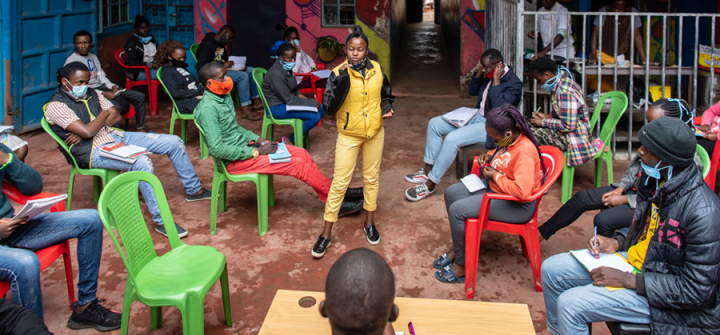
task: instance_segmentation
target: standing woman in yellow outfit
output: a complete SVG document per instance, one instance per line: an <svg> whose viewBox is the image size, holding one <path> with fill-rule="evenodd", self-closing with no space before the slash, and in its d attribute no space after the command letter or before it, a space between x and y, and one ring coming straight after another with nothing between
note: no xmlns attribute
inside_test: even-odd
<svg viewBox="0 0 720 335"><path fill-rule="evenodd" d="M374 213L377 207L377 198L379 186L379 172L384 142L384 120L393 116L394 110L392 104L394 97L388 80L378 63L368 59L368 38L359 27L355 27L352 33L346 38L345 51L348 59L333 70L327 82L324 97L324 108L328 114L337 114L337 126L339 133L337 137L334 176L326 204L324 217L325 223L323 231L312 249L312 255L317 258L321 258L330 244L332 226L337 221L340 208L353 175L359 150L362 150L364 207L366 216L363 228L369 243L374 245L379 243L380 237L374 222Z"/></svg>

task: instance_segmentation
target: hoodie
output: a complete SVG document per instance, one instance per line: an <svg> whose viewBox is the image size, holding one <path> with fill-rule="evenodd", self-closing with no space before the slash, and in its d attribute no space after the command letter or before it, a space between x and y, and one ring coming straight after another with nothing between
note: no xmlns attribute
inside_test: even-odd
<svg viewBox="0 0 720 335"><path fill-rule="evenodd" d="M196 57L197 59L196 68L199 72L200 68L206 64L212 62L218 62L222 63L228 60L228 55L225 49L226 45L221 44L215 40L216 33L211 32L206 34L202 41L197 48Z"/></svg>

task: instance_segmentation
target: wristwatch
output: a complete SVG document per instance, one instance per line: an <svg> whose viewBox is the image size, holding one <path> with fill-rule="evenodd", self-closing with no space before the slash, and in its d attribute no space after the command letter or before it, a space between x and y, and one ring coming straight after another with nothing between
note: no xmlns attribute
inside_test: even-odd
<svg viewBox="0 0 720 335"><path fill-rule="evenodd" d="M259 151L255 146L252 150L252 155L253 159L257 159L257 158L259 155Z"/></svg>

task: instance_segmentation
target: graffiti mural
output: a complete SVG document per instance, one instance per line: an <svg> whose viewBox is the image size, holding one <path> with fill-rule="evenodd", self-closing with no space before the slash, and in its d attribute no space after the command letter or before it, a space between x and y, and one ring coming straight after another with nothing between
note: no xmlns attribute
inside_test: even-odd
<svg viewBox="0 0 720 335"><path fill-rule="evenodd" d="M227 8L227 4L226 0L196 0L195 5L195 30L196 42L199 43L204 37L207 32L216 32L221 27L226 24Z"/></svg>
<svg viewBox="0 0 720 335"><path fill-rule="evenodd" d="M321 28L321 0L286 0L286 25L296 27L300 35L301 47L305 53L311 56L317 62L321 62L315 52L317 45L317 38L329 36L333 37L337 40L343 42L348 33L348 28ZM339 57L334 60L325 64L329 67L333 67L344 60Z"/></svg>
<svg viewBox="0 0 720 335"><path fill-rule="evenodd" d="M461 50L460 65L462 77L461 78L461 84L463 84L471 79L472 73L479 66L480 56L486 50L484 38L485 34L485 16L486 0L461 0L461 8L465 9L461 18L463 23L461 23Z"/></svg>

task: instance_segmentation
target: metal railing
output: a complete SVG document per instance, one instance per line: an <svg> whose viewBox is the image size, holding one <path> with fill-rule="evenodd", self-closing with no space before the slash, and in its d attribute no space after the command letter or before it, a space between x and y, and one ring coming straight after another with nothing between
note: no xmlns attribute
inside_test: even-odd
<svg viewBox="0 0 720 335"><path fill-rule="evenodd" d="M694 111L698 106L698 78L699 74L698 63L701 44L714 46L716 21L720 14L612 12L567 12L561 13L553 12L523 11L522 6L518 6L516 24L517 23L515 53L517 68L523 64L524 37L527 32L525 28L525 18L530 16L534 23L533 31L538 32L539 16L550 16L553 24L558 16L568 16L568 23L572 17L580 28L574 45L576 52L583 56L595 50L588 50L590 35L588 31L590 20L598 16L601 24L605 22L605 18L614 18L616 23L622 17L630 17L629 66L618 65L617 59L613 64L602 64L601 57L597 56L597 64L588 64L584 58L569 57L571 45L567 49L565 65L581 74L581 85L585 98L587 95L588 75L597 75L597 97L602 94L602 79L612 76L614 89L628 93L629 98L627 132L627 136L617 136L614 132L612 147L614 156L617 141L625 142L629 153L632 153L632 142L637 140L633 123L633 112L643 111L643 124L647 122L644 115L649 106L650 96L649 90L651 78L660 84L660 93L663 98L678 97L686 98ZM639 17L644 21L641 29L646 59L643 65L635 65L636 53L634 27L635 17ZM656 62L650 61L651 24L654 19L662 22L662 37L660 41L661 46L656 51ZM702 97L709 108L715 101L715 74L711 64L709 71L702 70L702 74L710 78L710 91ZM644 76L644 99L646 103L639 108L633 107L637 101L634 96L634 78ZM710 22L712 28L710 40L701 42L699 35L701 21ZM686 24L694 25L694 43L683 46L683 29ZM538 95L546 92L539 92L537 83L531 76L528 88L532 88L532 110L536 110L538 102ZM692 49L693 63L689 66L683 66L683 50ZM676 43L676 59L672 62L668 56L668 41ZM597 48L602 55L602 38L603 30L601 25L598 29ZM619 28L614 30L614 49L612 54L617 55ZM547 55L553 55L554 48L552 41L555 36L543 37L543 44L550 40L551 50ZM670 96L665 95L666 84L675 86L675 94ZM618 77L628 80L628 89L618 86ZM596 131L600 132L602 118L599 118ZM536 42L532 48L537 56L538 48ZM683 95L683 86L688 90L687 95ZM667 24L674 23L675 30ZM689 77L687 81L683 82L683 76ZM591 114L593 109L589 103ZM526 100L522 103L531 103Z"/></svg>

